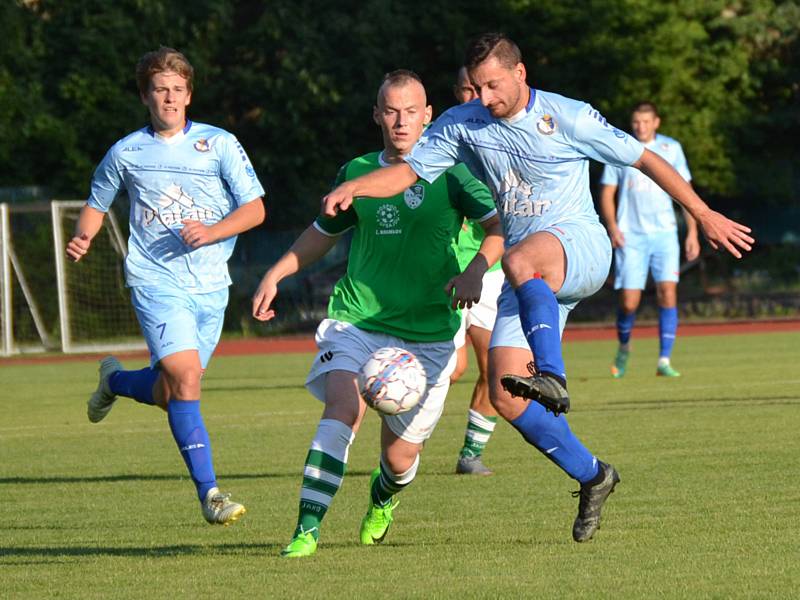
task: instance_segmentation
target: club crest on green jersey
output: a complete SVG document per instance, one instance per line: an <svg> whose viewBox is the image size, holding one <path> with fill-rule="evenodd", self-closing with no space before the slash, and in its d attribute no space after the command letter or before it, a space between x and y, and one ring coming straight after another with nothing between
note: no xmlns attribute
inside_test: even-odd
<svg viewBox="0 0 800 600"><path fill-rule="evenodd" d="M412 210L418 208L424 200L425 190L424 186L420 184L415 184L404 190L404 200L406 205Z"/></svg>

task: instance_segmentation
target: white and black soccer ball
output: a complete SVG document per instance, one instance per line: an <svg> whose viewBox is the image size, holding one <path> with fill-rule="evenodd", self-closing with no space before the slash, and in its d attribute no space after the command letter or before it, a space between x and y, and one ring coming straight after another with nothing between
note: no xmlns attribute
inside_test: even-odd
<svg viewBox="0 0 800 600"><path fill-rule="evenodd" d="M414 354L402 348L394 347L385 347L374 351L362 366L358 375L358 384L360 393L369 406L386 415L395 415L412 409L418 404L425 391L427 378L424 368Z"/></svg>

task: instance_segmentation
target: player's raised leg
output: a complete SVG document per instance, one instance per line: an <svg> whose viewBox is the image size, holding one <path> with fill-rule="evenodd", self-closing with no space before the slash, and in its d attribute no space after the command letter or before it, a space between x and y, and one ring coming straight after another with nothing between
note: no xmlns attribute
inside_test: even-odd
<svg viewBox="0 0 800 600"><path fill-rule="evenodd" d="M571 477L580 483L580 500L578 514L573 525L573 539L580 542L590 539L600 524L600 515L603 504L619 480L619 476L611 466L600 462L580 441L571 430L565 417L558 417L538 403L510 395L500 382L499 373L521 371L532 358L531 353L525 349L501 346L491 348L489 354L490 392L493 404L500 414L514 426L528 443L532 445Z"/></svg>
<svg viewBox="0 0 800 600"><path fill-rule="evenodd" d="M130 397L141 404L154 405L154 387L159 377L159 370L150 367L126 372L118 359L113 356L108 356L100 361L98 387L91 396L87 404L87 415L90 421L95 423L104 419L112 408L118 396Z"/></svg>
<svg viewBox="0 0 800 600"><path fill-rule="evenodd" d="M508 250L502 260L504 272L516 295L523 332L534 357L535 372L529 377L507 372L503 374L501 381L504 388L512 394L535 400L556 414L568 412L570 406L566 383L566 375L562 352L559 308L555 293L564 283L566 272L566 253L558 238L548 232L537 232Z"/></svg>

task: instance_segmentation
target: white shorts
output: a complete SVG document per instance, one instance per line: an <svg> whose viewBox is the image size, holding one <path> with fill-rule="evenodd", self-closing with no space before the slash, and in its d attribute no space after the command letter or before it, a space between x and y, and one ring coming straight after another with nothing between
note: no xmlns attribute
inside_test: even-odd
<svg viewBox="0 0 800 600"><path fill-rule="evenodd" d="M389 429L401 439L413 443L422 443L430 437L442 413L449 385L449 378L455 367L456 360L455 347L452 340L444 342L412 342L386 334L361 329L350 323L326 318L320 324L316 333L316 341L319 351L315 358L305 384L310 393L325 403L326 373L336 370L348 371L356 374L371 353L380 348L389 346L405 348L414 354L424 367L427 377L426 391L419 404L410 411L392 416L382 416Z"/></svg>
<svg viewBox="0 0 800 600"><path fill-rule="evenodd" d="M461 325L454 338L454 344L457 349L463 347L466 342L466 330L473 326L492 331L497 315L497 300L504 282L504 274L502 269L486 272L482 280L482 290L479 302L468 309L462 309L462 316Z"/></svg>

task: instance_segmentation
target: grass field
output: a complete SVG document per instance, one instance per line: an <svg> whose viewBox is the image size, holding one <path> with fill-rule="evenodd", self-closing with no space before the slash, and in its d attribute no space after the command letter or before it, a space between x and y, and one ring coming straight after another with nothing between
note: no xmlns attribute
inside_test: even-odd
<svg viewBox="0 0 800 600"><path fill-rule="evenodd" d="M162 412L122 399L104 422L93 426L85 418L85 400L96 384L96 362L0 366L0 487L5 502L0 527L0 597L5 598L283 598L384 598L795 598L800 596L800 492L797 455L800 448L800 340L795 332L761 335L681 338L673 362L685 375L677 381L654 377L657 340L636 340L627 378L615 382L607 374L614 347L611 342L573 342L566 349L573 401L570 425L592 450L618 467L623 481L607 503L603 527L587 545L572 542L570 532L578 501L568 493L578 486L526 444L508 424L500 424L484 456L496 475L478 479L453 476L474 372L452 388L444 418L426 448L417 480L401 495L394 525L382 547L360 547L357 528L367 505L368 474L377 463L378 418L371 414L351 451L348 477L328 513L317 554L310 559L288 560L277 557L293 531L302 466L321 408L301 387L310 355L223 357L214 360L204 382L204 411L215 452L216 469L222 486L247 505L248 515L230 528L210 527L203 520Z"/></svg>

